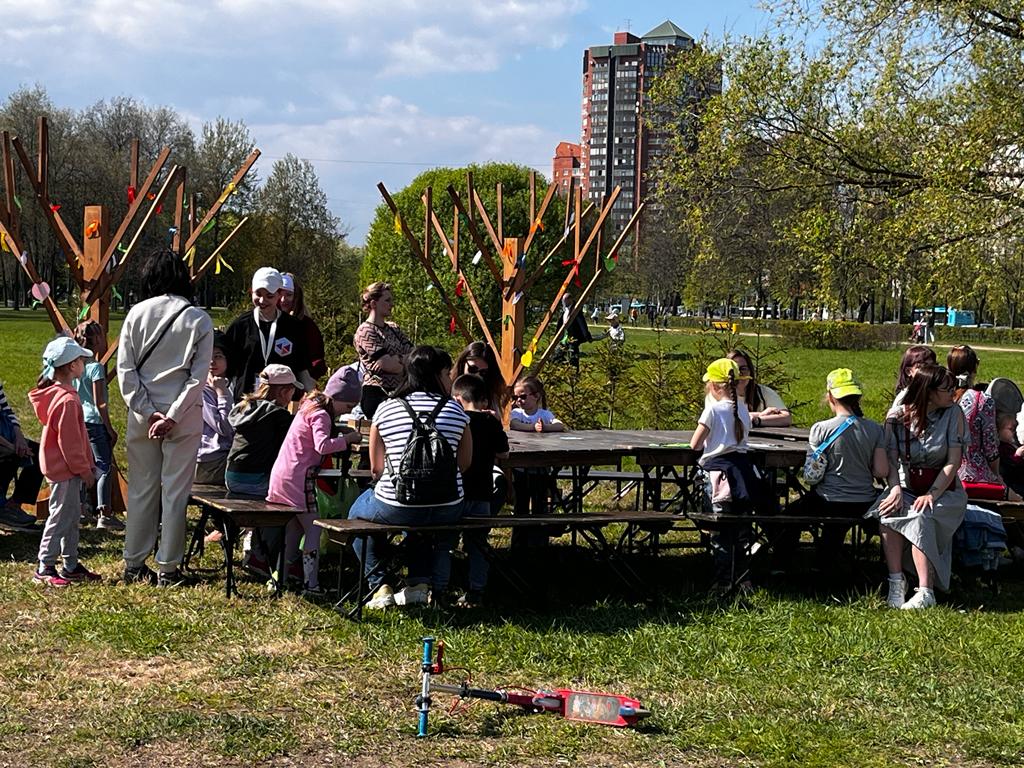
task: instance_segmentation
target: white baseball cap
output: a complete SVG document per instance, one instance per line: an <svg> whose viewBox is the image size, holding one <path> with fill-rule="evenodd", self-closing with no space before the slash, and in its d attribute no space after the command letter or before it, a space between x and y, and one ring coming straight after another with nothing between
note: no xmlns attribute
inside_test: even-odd
<svg viewBox="0 0 1024 768"><path fill-rule="evenodd" d="M293 371L289 366L281 364L269 364L259 374L260 380L265 381L269 384L276 385L291 385L299 389L303 389L302 384L298 382Z"/></svg>
<svg viewBox="0 0 1024 768"><path fill-rule="evenodd" d="M295 287L294 277L290 274L286 273L281 273L282 283L282 290L290 293L294 293Z"/></svg>
<svg viewBox="0 0 1024 768"><path fill-rule="evenodd" d="M257 270L254 274L252 280L251 288L253 292L263 289L272 294L278 292L283 287L283 279L281 274L277 269L270 267L264 267Z"/></svg>

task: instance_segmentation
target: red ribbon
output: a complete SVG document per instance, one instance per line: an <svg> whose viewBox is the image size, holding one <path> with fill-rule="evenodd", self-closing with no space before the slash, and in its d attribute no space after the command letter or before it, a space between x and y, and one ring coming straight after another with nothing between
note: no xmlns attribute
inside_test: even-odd
<svg viewBox="0 0 1024 768"><path fill-rule="evenodd" d="M61 205L57 204L51 204L50 208L53 213L56 213L60 211Z"/></svg>
<svg viewBox="0 0 1024 768"><path fill-rule="evenodd" d="M451 316L449 326L449 333L454 334L456 330L456 318L453 316Z"/></svg>
<svg viewBox="0 0 1024 768"><path fill-rule="evenodd" d="M574 259L570 259L562 262L562 266L567 266L572 265L572 269L569 273L574 276L574 282L577 287L582 287L582 285L579 274L579 263Z"/></svg>
<svg viewBox="0 0 1024 768"><path fill-rule="evenodd" d="M462 296L466 286L464 279L460 276L457 281L455 288L455 294L457 298Z"/></svg>
<svg viewBox="0 0 1024 768"><path fill-rule="evenodd" d="M130 184L127 188L127 197L129 205L133 204L136 198L136 187Z"/></svg>

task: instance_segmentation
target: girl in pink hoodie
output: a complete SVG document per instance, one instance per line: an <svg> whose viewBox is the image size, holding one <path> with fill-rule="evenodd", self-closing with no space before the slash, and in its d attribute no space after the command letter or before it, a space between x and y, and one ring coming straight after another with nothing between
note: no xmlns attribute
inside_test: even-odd
<svg viewBox="0 0 1024 768"><path fill-rule="evenodd" d="M44 527L38 554L39 565L33 577L35 582L54 587L67 587L71 582L94 581L101 578L78 561L79 526L82 507L81 499L83 486L90 489L95 483L95 464L84 420L83 409L74 381L83 374L86 360L91 360L94 355L69 338L62 336L50 341L43 354L43 371L36 388L28 393L32 406L43 427L40 443L40 467L50 485L49 514ZM63 560L63 567L58 571L56 566L59 555Z"/></svg>
<svg viewBox="0 0 1024 768"><path fill-rule="evenodd" d="M315 596L324 594L318 580L319 530L313 524L317 518L316 479L324 456L342 451L361 440L358 431L332 438L332 423L335 416L335 400L322 392L314 390L306 395L292 423L272 469L267 501L306 509L306 513L297 515L287 527L285 541L286 560L298 554L300 537L305 537L302 552L304 593Z"/></svg>

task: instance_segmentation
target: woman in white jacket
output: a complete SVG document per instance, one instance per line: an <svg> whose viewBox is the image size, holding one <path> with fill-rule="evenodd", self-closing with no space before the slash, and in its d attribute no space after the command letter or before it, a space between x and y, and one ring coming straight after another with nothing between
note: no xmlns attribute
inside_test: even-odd
<svg viewBox="0 0 1024 768"><path fill-rule="evenodd" d="M197 450L202 434L202 392L212 355L213 325L205 311L191 305L192 286L189 271L179 256L168 250L152 253L142 269L141 294L145 299L131 308L121 328L117 372L121 393L129 408L126 447L128 463L128 506L124 552L126 583L143 582L172 587L183 583L179 566L184 554L187 504L195 470ZM158 574L145 564L155 545L159 531L160 541L156 556Z"/></svg>

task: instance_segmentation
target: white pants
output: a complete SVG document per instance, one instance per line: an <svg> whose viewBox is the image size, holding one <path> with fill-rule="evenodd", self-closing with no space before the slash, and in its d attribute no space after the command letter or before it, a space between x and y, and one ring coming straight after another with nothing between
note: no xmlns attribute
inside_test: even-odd
<svg viewBox="0 0 1024 768"><path fill-rule="evenodd" d="M124 559L127 567L136 567L144 563L155 546L159 530L160 546L155 558L161 572L170 572L179 566L184 554L186 531L186 511L194 476L198 448L202 433L202 408L197 406L184 415L167 436L161 439L149 439L147 420L137 413L129 412L127 433L128 497L124 553Z"/></svg>

